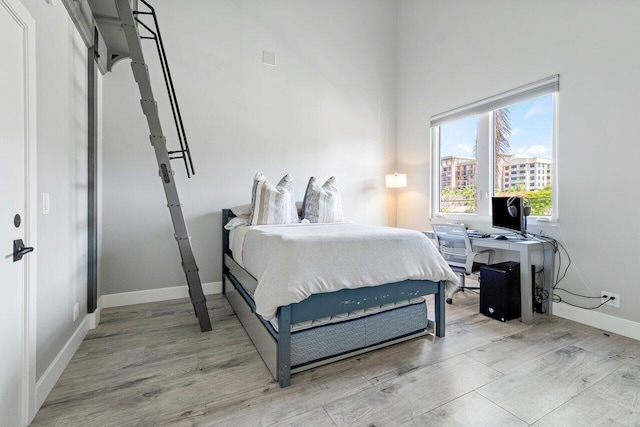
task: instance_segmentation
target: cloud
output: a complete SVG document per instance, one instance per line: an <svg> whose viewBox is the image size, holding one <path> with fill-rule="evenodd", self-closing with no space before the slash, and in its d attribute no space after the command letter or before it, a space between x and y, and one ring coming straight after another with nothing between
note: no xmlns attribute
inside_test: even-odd
<svg viewBox="0 0 640 427"><path fill-rule="evenodd" d="M528 147L526 151L526 154L534 156L543 155L541 154L546 154L548 151L547 147L545 147L541 145L535 145Z"/></svg>
<svg viewBox="0 0 640 427"><path fill-rule="evenodd" d="M517 135L520 131L520 128L518 127L512 130L511 131L511 136L513 137Z"/></svg>
<svg viewBox="0 0 640 427"><path fill-rule="evenodd" d="M534 146L520 147L515 150L515 154L522 156L533 157L540 156L548 152L548 148L541 145L532 145Z"/></svg>
<svg viewBox="0 0 640 427"><path fill-rule="evenodd" d="M463 143L461 144L457 144L457 147L458 149L466 154L473 154L473 147L471 144L467 144Z"/></svg>
<svg viewBox="0 0 640 427"><path fill-rule="evenodd" d="M524 119L528 119L536 115L545 113L546 107L545 103L541 102L536 102L535 104L531 106L524 116Z"/></svg>

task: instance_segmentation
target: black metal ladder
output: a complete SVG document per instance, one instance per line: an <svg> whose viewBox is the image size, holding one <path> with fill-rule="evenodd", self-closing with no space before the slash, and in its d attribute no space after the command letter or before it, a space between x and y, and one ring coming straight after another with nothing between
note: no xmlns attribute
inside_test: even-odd
<svg viewBox="0 0 640 427"><path fill-rule="evenodd" d="M142 109L147 121L150 132L150 140L155 152L160 175L173 225L174 233L179 249L192 303L202 331L208 331L212 329L200 278L174 178L175 173L171 166L171 160L182 159L189 179L195 173L183 123L155 11L147 1L139 0L149 11L133 11L129 0L113 0L109 2L102 0L89 0L98 29L102 26L108 51L107 70L120 58L130 57L133 74L139 89ZM158 53L179 141L180 150L168 150L160 121L157 104L153 94L148 68L143 55L142 40L154 40ZM153 20L153 27L142 21L142 16L151 16ZM140 35L138 26L142 27L149 35ZM128 52L121 49L126 44ZM100 51L96 43L96 52Z"/></svg>
<svg viewBox="0 0 640 427"><path fill-rule="evenodd" d="M140 40L154 40L160 61L164 79L180 146L180 150L167 151L171 160L179 159L183 159L188 179L195 173L188 143L180 110L164 46L155 10L146 0L138 0L150 10L142 11L137 10L132 12L136 22L148 32L151 36L140 36ZM152 16L155 31L138 17L145 15Z"/></svg>

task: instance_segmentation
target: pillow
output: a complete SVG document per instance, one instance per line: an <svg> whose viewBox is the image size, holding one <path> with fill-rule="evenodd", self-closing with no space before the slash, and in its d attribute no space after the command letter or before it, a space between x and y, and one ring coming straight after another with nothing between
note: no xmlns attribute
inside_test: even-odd
<svg viewBox="0 0 640 427"><path fill-rule="evenodd" d="M252 205L250 204L244 204L246 205L241 205L231 208L231 210L236 217L244 217L248 218L250 215L252 211Z"/></svg>
<svg viewBox="0 0 640 427"><path fill-rule="evenodd" d="M254 178L252 193L251 214L248 221L249 225L262 225L281 224L298 223L299 221L295 201L293 181L290 175L285 175L276 186L267 181L263 174L258 173Z"/></svg>
<svg viewBox="0 0 640 427"><path fill-rule="evenodd" d="M244 216L245 217L235 217L230 220L229 221L224 227L227 230L232 230L240 226L244 225L248 225L248 217Z"/></svg>
<svg viewBox="0 0 640 427"><path fill-rule="evenodd" d="M303 201L302 213L304 219L312 223L319 223L340 222L344 221L339 189L334 185L336 180L334 176L330 177L320 188L316 178L312 176L309 181Z"/></svg>

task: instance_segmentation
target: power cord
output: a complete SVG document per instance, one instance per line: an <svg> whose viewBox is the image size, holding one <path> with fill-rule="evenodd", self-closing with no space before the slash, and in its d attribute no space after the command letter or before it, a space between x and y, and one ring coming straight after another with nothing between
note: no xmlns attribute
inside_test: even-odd
<svg viewBox="0 0 640 427"><path fill-rule="evenodd" d="M543 314L547 312L543 304L548 301L549 295L548 291L544 290L544 267L540 268L542 269L535 271L534 281L533 298L533 307L535 312Z"/></svg>
<svg viewBox="0 0 640 427"><path fill-rule="evenodd" d="M563 300L559 295L554 294L553 297L553 302L563 303L572 306L584 309L591 310L599 308L611 301L615 300L615 297L609 297L605 295L601 297L589 297L592 298L607 298L605 301L594 307L586 307L574 304L568 302Z"/></svg>
<svg viewBox="0 0 640 427"><path fill-rule="evenodd" d="M597 299L604 298L604 296L589 296L578 294L575 293L566 289L557 287L552 288L556 291L563 291L569 294L579 297L591 299Z"/></svg>
<svg viewBox="0 0 640 427"><path fill-rule="evenodd" d="M559 283L566 277L568 270L572 263L570 255L567 249L557 240L542 234L526 233L527 236L539 241L548 243L552 245L554 249L554 254L558 253L558 275L552 289L554 291L562 291L574 296L587 299L601 299L606 298L605 301L594 307L587 307L571 303L565 300L554 292L552 296L552 302L562 303L576 307L591 310L599 308L611 301L615 300L615 297L610 297L606 295L598 296L594 296L582 295L568 290L564 288L558 287ZM544 276L540 274L541 286L538 288L538 276L536 279L534 294L534 306L544 310L543 302L547 301L549 296L548 292L544 290ZM562 255L563 251L567 259L567 263L563 270L563 259ZM544 271L544 267L538 272L536 272L536 276ZM543 250L543 266L545 262L545 253Z"/></svg>
<svg viewBox="0 0 640 427"><path fill-rule="evenodd" d="M545 314L547 311L543 305L549 300L549 292L545 290L544 275L544 266L546 262L546 255L543 249L542 254L543 258L542 267L538 270L534 272L533 307L535 312ZM556 254L558 245L556 241L541 234L526 233L526 236L542 243L551 243Z"/></svg>

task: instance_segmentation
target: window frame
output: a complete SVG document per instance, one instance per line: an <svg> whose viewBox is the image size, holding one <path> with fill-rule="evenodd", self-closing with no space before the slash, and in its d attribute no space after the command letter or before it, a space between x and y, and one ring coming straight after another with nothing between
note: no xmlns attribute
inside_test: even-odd
<svg viewBox="0 0 640 427"><path fill-rule="evenodd" d="M491 222L491 199L495 191L495 160L493 139L494 128L493 123L495 110L543 96L551 95L552 112L551 171L552 195L551 216L531 216L529 221L557 222L559 217L558 202L559 198L558 171L558 139L557 134L558 124L559 80L559 74L511 90L431 117L430 122L431 168L431 201L430 218L445 218L451 220ZM449 213L440 211L440 162L440 126L445 123L462 119L473 115L477 117L476 175L475 179L476 201L476 213ZM510 177L515 177L514 168L509 168Z"/></svg>

